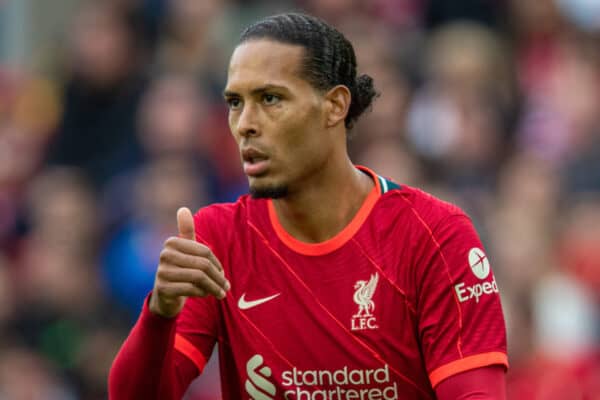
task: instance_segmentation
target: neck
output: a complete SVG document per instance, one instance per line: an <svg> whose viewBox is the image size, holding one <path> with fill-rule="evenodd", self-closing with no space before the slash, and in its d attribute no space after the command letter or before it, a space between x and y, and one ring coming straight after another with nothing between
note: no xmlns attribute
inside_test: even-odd
<svg viewBox="0 0 600 400"><path fill-rule="evenodd" d="M339 167L326 167L317 176L311 177L311 182L305 182L302 186L302 190L295 192L281 199L273 200L274 206L281 224L290 235L303 242L314 243L322 242L333 237L345 228L355 216L373 187L374 183L370 177L354 167L350 160L346 156L342 163L338 163Z"/></svg>

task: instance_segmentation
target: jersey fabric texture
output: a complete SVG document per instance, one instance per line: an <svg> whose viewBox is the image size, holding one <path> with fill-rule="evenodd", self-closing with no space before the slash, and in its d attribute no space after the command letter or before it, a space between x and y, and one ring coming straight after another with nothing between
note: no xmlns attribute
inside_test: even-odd
<svg viewBox="0 0 600 400"><path fill-rule="evenodd" d="M201 209L195 216L196 239L210 247L222 264L231 286L226 298L220 301L213 297L189 298L177 319L174 348L193 362L200 372L218 341L223 399L434 399L436 385L450 376L476 368L492 365L507 365L505 327L497 285L481 242L468 217L458 208L414 188L398 185L363 167L358 167L373 178L376 184L357 214L346 228L330 240L315 244L300 242L287 233L278 220L272 201L242 196L236 203L218 204Z"/></svg>

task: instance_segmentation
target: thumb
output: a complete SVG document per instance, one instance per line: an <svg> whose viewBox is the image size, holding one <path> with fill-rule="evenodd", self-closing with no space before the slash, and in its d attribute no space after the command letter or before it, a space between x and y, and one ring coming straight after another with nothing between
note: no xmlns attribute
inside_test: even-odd
<svg viewBox="0 0 600 400"><path fill-rule="evenodd" d="M186 207L180 207L177 212L177 221L179 236L186 239L195 240L195 235L194 220L191 211Z"/></svg>

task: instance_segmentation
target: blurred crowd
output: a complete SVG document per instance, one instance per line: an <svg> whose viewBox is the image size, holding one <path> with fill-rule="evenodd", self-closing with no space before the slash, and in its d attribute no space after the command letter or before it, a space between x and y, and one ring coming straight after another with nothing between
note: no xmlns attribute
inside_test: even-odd
<svg viewBox="0 0 600 400"><path fill-rule="evenodd" d="M30 5L20 29L36 32L26 62L0 57L0 400L97 400L106 398L107 370L152 287L158 254L165 238L176 231L175 209L183 205L195 209L213 202L232 201L247 190L236 147L227 128L227 111L221 93L225 83L228 58L244 25L258 18L281 11L306 10L336 25L355 45L360 73L370 74L381 93L372 110L352 129L348 143L353 160L403 184L420 187L465 209L473 219L491 259L501 292L507 324L511 368L508 375L508 399L581 400L600 399L600 2L578 0L286 0L91 0L0 0L0 24L9 22L16 3ZM219 398L218 366L211 360L205 375L193 384L186 398L194 400ZM13 34L0 39L0 51L19 38Z"/></svg>

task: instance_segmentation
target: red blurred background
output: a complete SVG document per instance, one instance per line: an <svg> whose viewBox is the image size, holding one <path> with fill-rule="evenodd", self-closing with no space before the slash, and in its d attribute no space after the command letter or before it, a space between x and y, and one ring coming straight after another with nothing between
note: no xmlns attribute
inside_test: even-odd
<svg viewBox="0 0 600 400"><path fill-rule="evenodd" d="M600 399L600 2L579 0L294 0L114 0L94 1L72 0L4 0L0 2L0 398L13 400L50 399L105 399L108 367L152 286L158 250L165 237L175 232L175 210L183 204L195 209L212 202L234 200L247 190L234 142L230 140L222 96L228 58L244 25L260 17L284 10L307 10L338 26L355 44L360 72L370 74L382 92L373 109L352 131L349 147L354 159L403 184L418 186L462 207L471 215L487 249L500 287L507 323L511 368L508 374L509 399L579 400ZM204 375L191 387L186 399L215 399L219 396L218 367L213 359Z"/></svg>

